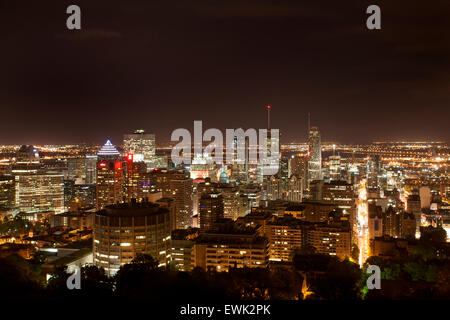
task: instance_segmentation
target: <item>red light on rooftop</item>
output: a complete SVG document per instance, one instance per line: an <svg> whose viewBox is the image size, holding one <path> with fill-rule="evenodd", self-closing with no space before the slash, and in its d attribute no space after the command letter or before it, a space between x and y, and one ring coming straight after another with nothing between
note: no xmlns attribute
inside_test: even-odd
<svg viewBox="0 0 450 320"><path fill-rule="evenodd" d="M269 105L268 104L267 109L271 109L271 106Z"/></svg>

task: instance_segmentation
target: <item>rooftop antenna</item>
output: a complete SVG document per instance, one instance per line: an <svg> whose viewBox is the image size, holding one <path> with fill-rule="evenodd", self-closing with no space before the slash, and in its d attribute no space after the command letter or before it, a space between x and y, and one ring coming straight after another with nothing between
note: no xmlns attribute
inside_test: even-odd
<svg viewBox="0 0 450 320"><path fill-rule="evenodd" d="M311 125L310 116L310 112L308 112L308 136L310 131Z"/></svg>
<svg viewBox="0 0 450 320"><path fill-rule="evenodd" d="M270 131L270 114L271 106L269 105L267 105L267 129L269 133Z"/></svg>

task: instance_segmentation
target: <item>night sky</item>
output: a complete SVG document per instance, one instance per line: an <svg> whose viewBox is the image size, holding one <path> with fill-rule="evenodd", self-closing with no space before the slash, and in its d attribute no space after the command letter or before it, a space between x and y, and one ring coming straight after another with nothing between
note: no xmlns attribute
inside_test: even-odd
<svg viewBox="0 0 450 320"><path fill-rule="evenodd" d="M0 144L45 143L102 143L108 138L120 145L123 134L141 127L156 134L158 144L166 142L175 128L193 129L193 120L203 120L204 128L263 128L265 124L265 105L272 105L272 125L282 131L282 142L306 140L307 113L311 112L312 123L320 128L323 140L347 143L402 139L450 141L450 97L450 0L409 0L281 1L247 0L137 1L76 0L34 1L0 0L0 117ZM71 31L66 28L66 7L71 4L80 5L82 12L82 31ZM371 31L366 28L366 7L371 4L380 5L382 12L382 30Z"/></svg>

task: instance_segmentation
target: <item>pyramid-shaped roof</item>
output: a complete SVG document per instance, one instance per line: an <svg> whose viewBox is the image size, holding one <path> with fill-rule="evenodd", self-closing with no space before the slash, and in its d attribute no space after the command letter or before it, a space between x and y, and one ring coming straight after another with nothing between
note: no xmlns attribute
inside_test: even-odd
<svg viewBox="0 0 450 320"><path fill-rule="evenodd" d="M107 141L103 147L98 151L97 155L100 156L117 156L121 154L119 152L115 147L110 141L111 140L107 140Z"/></svg>

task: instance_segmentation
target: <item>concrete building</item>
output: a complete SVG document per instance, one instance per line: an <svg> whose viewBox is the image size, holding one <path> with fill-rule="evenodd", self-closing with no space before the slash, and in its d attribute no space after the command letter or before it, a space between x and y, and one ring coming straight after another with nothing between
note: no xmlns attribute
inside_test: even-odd
<svg viewBox="0 0 450 320"><path fill-rule="evenodd" d="M101 210L95 213L93 250L94 258L94 264L105 269L108 274L112 275L116 273L122 265L129 263L134 259L137 254L148 254L158 261L161 267L168 266L170 250L171 228L172 225L170 211L156 204L148 202L137 203L136 202L112 205L108 206Z"/></svg>
<svg viewBox="0 0 450 320"><path fill-rule="evenodd" d="M195 266L200 267L206 270L227 271L231 268L264 268L268 266L269 260L269 249L268 240L264 237L259 236L255 230L246 230L233 228L225 230L217 230L200 234L196 241L194 252L195 258Z"/></svg>

